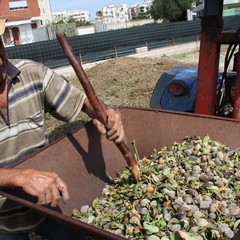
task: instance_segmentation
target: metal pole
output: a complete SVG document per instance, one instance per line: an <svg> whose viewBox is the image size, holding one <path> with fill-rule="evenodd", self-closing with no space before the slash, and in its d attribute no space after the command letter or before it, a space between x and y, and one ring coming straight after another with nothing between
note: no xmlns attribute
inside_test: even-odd
<svg viewBox="0 0 240 240"><path fill-rule="evenodd" d="M198 78L197 95L195 108L195 112L200 114L215 115L216 107L216 90L218 73L220 52L220 46L219 39L221 35L223 26L222 13L223 4L223 0L206 0L204 13L207 14L201 19L202 29L201 36L200 51L198 71Z"/></svg>

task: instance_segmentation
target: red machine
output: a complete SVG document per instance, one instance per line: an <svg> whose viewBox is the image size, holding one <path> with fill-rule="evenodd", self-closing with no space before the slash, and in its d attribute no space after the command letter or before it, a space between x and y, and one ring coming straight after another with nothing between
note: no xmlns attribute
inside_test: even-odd
<svg viewBox="0 0 240 240"><path fill-rule="evenodd" d="M223 25L222 13L223 11L223 0L205 0L204 16L202 19L202 29L201 38L200 53L198 71L198 78L197 95L195 108L195 112L200 114L215 115L216 109L216 91L218 72L219 67L220 49L221 45L225 44L229 44L231 45L240 43L240 33L238 30L235 32L222 33ZM240 120L240 56L239 52L236 56L236 62L235 66L236 74L236 79L234 95L232 118Z"/></svg>

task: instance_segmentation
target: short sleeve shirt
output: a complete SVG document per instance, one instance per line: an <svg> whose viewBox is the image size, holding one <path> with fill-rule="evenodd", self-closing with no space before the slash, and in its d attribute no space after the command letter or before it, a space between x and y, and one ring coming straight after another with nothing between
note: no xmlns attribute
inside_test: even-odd
<svg viewBox="0 0 240 240"><path fill-rule="evenodd" d="M68 122L73 121L82 108L86 95L68 83L65 79L58 75L53 71L39 63L27 60L7 60L8 87L7 110L7 115L0 114L0 150L1 154L0 163L0 168L7 168L13 166L21 161L34 151L47 145L48 139L45 122L45 113L48 112L58 119ZM4 197L0 195L0 232L9 233L28 232L36 228L46 218L35 211L12 201L8 200Z"/></svg>
<svg viewBox="0 0 240 240"><path fill-rule="evenodd" d="M7 116L0 115L0 148L1 154L0 163L0 167L10 167L14 165L31 153L33 151L44 146L48 143L48 139L45 122L45 113L48 112L56 118L66 122L72 122L81 111L86 95L81 91L71 85L62 77L58 75L53 71L41 64L28 60L13 60L7 62L7 73L9 77L8 87Z"/></svg>

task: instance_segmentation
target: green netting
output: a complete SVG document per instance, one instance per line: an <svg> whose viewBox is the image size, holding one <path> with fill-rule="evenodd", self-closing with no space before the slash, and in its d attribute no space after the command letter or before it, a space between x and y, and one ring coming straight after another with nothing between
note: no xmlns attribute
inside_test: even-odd
<svg viewBox="0 0 240 240"><path fill-rule="evenodd" d="M83 62L88 62L115 57L117 49L118 53L118 56L123 56L134 53L136 48L140 46L147 45L151 49L164 46L191 41L197 38L201 31L201 22L198 18L198 20L160 24L148 25L130 28L97 33L79 36L74 36L68 38L75 54L82 57ZM50 40L6 48L7 56L10 58L22 58L29 59L43 63L50 67L55 67L67 65L68 61L65 60L65 56L57 40ZM237 16L224 17L224 30L236 30L240 25L240 18L238 14Z"/></svg>

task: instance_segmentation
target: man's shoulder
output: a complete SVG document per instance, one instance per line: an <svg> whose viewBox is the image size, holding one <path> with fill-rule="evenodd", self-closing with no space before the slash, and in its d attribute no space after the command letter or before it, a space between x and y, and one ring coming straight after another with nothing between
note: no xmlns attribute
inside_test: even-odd
<svg viewBox="0 0 240 240"><path fill-rule="evenodd" d="M41 63L34 61L26 59L8 59L8 61L12 63L19 71L20 69L20 76L22 77L33 78L33 75L35 79L43 79L46 74L46 73L50 71L50 72L52 71Z"/></svg>
<svg viewBox="0 0 240 240"><path fill-rule="evenodd" d="M12 64L18 68L20 68L31 65L35 65L37 67L43 66L41 65L43 64L33 61L34 60L24 59L8 59Z"/></svg>

